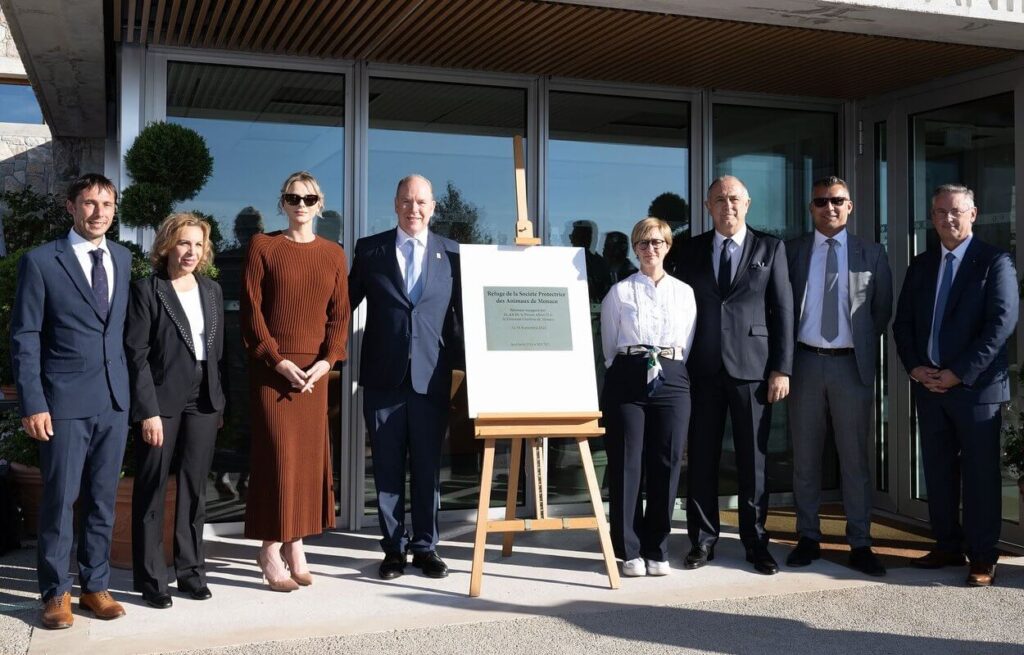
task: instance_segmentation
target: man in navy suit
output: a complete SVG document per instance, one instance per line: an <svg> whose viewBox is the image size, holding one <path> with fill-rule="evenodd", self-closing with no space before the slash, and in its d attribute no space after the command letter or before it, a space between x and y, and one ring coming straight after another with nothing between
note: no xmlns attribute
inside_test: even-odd
<svg viewBox="0 0 1024 655"><path fill-rule="evenodd" d="M696 569L714 558L714 547L719 537L718 486L722 442L727 413L731 419L738 477L740 536L746 551L746 558L760 574L777 574L778 566L767 548L769 538L765 526L768 503L766 483L766 453L771 421L771 404L782 400L788 393L794 346L792 297L784 245L779 239L746 227L745 218L752 201L744 184L732 175L717 178L708 190L706 205L715 228L688 241L677 273L694 289L697 305L696 332L687 365L690 375L694 411L691 418L688 464L687 524L692 547L684 562L685 568Z"/></svg>
<svg viewBox="0 0 1024 655"><path fill-rule="evenodd" d="M77 555L81 593L79 605L103 620L124 616L124 609L108 594L110 545L116 492L128 430L129 380L123 348L123 335L131 271L130 251L104 238L116 211L117 192L110 179L89 173L70 184L65 205L74 222L68 236L40 246L21 256L11 323L11 353L25 431L40 442L40 460L43 484L38 533L38 581L43 601L42 624L49 629L69 628L74 620L70 607L71 576L68 569L74 533L73 506L78 499L80 520Z"/></svg>
<svg viewBox="0 0 1024 655"><path fill-rule="evenodd" d="M930 520L936 544L932 551L912 563L921 569L965 564L964 551L970 560L968 586L989 586L993 583L998 555L996 548L1001 528L1000 405L1010 399L1006 342L1011 337L1018 318L1018 291L1015 271L1009 254L984 242L971 233L978 213L971 188L949 184L938 187L931 197L931 219L941 244L913 258L899 297L893 330L899 356L913 383L912 392L916 403ZM958 520L962 483L963 523Z"/></svg>
<svg viewBox="0 0 1024 655"><path fill-rule="evenodd" d="M461 337L461 300L458 243L429 232L428 226L436 205L429 180L419 175L411 175L399 181L395 199L398 227L357 241L348 285L352 308L367 300L367 314L360 360L359 382L363 388L363 411L371 442L382 546L385 556L378 573L385 580L403 575L409 550L413 554L412 564L429 577L444 578L449 570L437 553L440 457L448 417L452 369L461 366L463 349ZM405 487L407 458L410 471L412 535L405 528Z"/></svg>

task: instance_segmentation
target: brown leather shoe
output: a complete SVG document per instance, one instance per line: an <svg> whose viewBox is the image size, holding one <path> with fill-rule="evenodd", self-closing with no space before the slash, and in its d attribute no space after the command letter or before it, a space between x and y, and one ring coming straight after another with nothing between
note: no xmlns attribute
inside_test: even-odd
<svg viewBox="0 0 1024 655"><path fill-rule="evenodd" d="M974 587L987 587L992 585L994 581L996 569L996 564L971 563L970 571L966 581L966 585Z"/></svg>
<svg viewBox="0 0 1024 655"><path fill-rule="evenodd" d="M44 627L50 630L71 628L74 620L70 605L70 593L66 592L62 594L52 596L46 603L41 613L41 621Z"/></svg>
<svg viewBox="0 0 1024 655"><path fill-rule="evenodd" d="M79 600L79 606L93 612L96 618L104 620L110 620L118 618L125 615L125 610L118 602L114 600L108 591L105 590L93 593L83 593Z"/></svg>
<svg viewBox="0 0 1024 655"><path fill-rule="evenodd" d="M924 556L910 561L910 565L916 568L927 569L935 569L942 568L946 566L961 566L966 564L966 559L962 553L939 550L932 550Z"/></svg>

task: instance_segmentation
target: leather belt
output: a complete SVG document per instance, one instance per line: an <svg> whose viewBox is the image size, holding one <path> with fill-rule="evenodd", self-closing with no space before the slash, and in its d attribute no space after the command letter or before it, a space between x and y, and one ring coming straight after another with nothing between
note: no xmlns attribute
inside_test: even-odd
<svg viewBox="0 0 1024 655"><path fill-rule="evenodd" d="M854 354L854 348L823 348L809 345L802 342L798 342L797 345L800 349L820 355L829 356L844 356Z"/></svg>
<svg viewBox="0 0 1024 655"><path fill-rule="evenodd" d="M674 360L682 360L682 347L655 347L659 357ZM632 355L648 355L651 347L645 346L637 345L635 346L629 346L619 349L619 354Z"/></svg>

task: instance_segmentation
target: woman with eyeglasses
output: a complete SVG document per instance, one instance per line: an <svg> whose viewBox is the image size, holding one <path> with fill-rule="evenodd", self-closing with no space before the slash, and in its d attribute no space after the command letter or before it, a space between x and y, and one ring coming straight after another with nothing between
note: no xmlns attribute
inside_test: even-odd
<svg viewBox="0 0 1024 655"><path fill-rule="evenodd" d="M623 576L665 575L670 572L667 547L680 470L685 450L690 411L689 380L685 364L695 332L696 304L692 287L665 273L664 260L672 244L672 230L665 221L648 217L635 224L630 240L641 269L613 286L602 301L601 322L603 351L607 368L601 402L606 427L605 444L607 452L611 536L615 553L622 561Z"/></svg>
<svg viewBox="0 0 1024 655"><path fill-rule="evenodd" d="M336 362L345 359L350 311L348 295L346 255L340 245L314 235L314 218L322 211L324 199L318 183L310 173L302 171L290 175L282 186L279 206L289 221L282 231L255 235L250 242L245 269L241 308L242 339L249 354L251 437L250 493L245 516L245 537L262 541L257 562L271 590L289 592L313 582L305 557L302 539L334 526L334 501L327 415L327 374Z"/></svg>

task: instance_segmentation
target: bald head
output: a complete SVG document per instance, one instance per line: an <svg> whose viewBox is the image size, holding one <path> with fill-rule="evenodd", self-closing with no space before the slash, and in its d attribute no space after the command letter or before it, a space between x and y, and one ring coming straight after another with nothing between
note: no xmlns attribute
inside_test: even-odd
<svg viewBox="0 0 1024 655"><path fill-rule="evenodd" d="M401 195L405 187L410 183L416 181L424 184L429 191L432 198L432 184L430 180L419 174L410 174L399 180L396 190L396 199Z"/></svg>
<svg viewBox="0 0 1024 655"><path fill-rule="evenodd" d="M733 237L745 224L745 217L749 208L751 200L746 187L737 177L726 175L715 179L709 188L705 205L712 218L716 231L724 237Z"/></svg>

